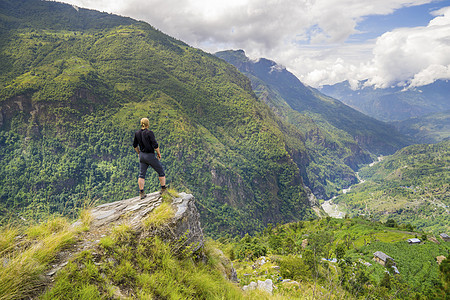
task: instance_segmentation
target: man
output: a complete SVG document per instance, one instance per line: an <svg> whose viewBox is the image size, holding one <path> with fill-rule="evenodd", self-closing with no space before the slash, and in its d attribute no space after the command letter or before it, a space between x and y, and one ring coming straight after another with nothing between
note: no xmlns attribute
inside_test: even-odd
<svg viewBox="0 0 450 300"><path fill-rule="evenodd" d="M140 171L138 180L138 184L140 192L140 198L143 199L147 196L144 192L145 176L149 165L158 173L161 187L161 193L166 192L165 179L165 175L164 170L160 162L161 156L159 146L155 138L154 134L149 128L149 121L147 118L143 118L140 120L141 130L136 131L134 139L133 146L135 150L139 155L140 167Z"/></svg>

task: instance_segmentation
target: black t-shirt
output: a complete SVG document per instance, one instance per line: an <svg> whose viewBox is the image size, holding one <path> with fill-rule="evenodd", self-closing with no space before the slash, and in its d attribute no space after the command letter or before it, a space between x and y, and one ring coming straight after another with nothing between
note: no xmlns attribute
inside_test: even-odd
<svg viewBox="0 0 450 300"><path fill-rule="evenodd" d="M158 148L159 146L152 131L147 129L142 129L137 131L136 131L133 144L133 147L137 147L139 144L140 151L144 152L145 153L154 153L154 149Z"/></svg>

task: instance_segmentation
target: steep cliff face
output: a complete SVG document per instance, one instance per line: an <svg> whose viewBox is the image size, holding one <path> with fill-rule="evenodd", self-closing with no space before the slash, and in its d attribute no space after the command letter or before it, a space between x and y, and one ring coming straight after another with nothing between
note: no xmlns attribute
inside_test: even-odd
<svg viewBox="0 0 450 300"><path fill-rule="evenodd" d="M45 101L38 101L34 100L31 94L23 94L4 99L0 103L0 130L7 131L13 128L27 139L37 139L42 138L42 135L48 134L45 130L62 134L66 134L65 129L57 123L74 123L80 120L84 116L93 113L106 106L112 105L109 101L94 94L85 88L79 88L65 101L57 101L53 102Z"/></svg>

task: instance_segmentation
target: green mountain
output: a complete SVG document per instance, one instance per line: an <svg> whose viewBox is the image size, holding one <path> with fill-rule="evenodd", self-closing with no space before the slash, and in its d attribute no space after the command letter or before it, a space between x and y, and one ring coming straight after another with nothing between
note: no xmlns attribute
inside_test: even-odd
<svg viewBox="0 0 450 300"><path fill-rule="evenodd" d="M385 221L390 218L400 223L408 223L422 230L438 233L450 231L450 140L436 144L426 145L428 144L408 146L371 167L362 168L358 174L366 181L354 187L347 193L337 197L334 202L345 208L350 215L364 215L379 220Z"/></svg>
<svg viewBox="0 0 450 300"><path fill-rule="evenodd" d="M302 180L305 167L295 162L294 157L307 157L303 140L298 130L277 117L267 105L258 101L252 90L250 81L232 66L217 58L170 37L143 22L54 2L34 0L1 1L0 12L0 136L0 211L4 219L37 219L54 212L72 215L80 208L93 202L108 202L129 198L137 193L138 159L131 145L141 117L148 117L161 149L162 160L171 186L194 193L207 233L250 232L269 222L286 222L314 216ZM148 191L157 188L156 174L151 173L146 182Z"/></svg>
<svg viewBox="0 0 450 300"><path fill-rule="evenodd" d="M419 117L411 118L403 121L393 122L391 124L396 127L398 131L410 137L410 138L418 143L435 143L450 139L450 110L446 111L432 114Z"/></svg>
<svg viewBox="0 0 450 300"><path fill-rule="evenodd" d="M301 132L306 145L308 157L304 180L318 198L327 198L341 188L358 181L354 172L363 164L371 162L370 153L377 154L389 154L408 144L408 140L400 134L391 126L366 116L338 101L322 94L318 91L304 85L291 73L274 62L266 59L261 59L253 61L246 57L244 51L224 51L216 53L215 55L234 65L251 80L253 89L261 102L265 102L278 116Z"/></svg>

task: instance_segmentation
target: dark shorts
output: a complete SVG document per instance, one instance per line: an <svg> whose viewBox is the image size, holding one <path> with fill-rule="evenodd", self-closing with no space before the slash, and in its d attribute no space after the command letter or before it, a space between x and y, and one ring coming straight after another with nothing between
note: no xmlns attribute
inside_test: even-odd
<svg viewBox="0 0 450 300"><path fill-rule="evenodd" d="M145 178L148 167L150 166L158 173L159 177L164 177L165 175L164 170L160 162L157 158L155 153L148 153L140 152L139 156L140 160L140 169L139 178Z"/></svg>

